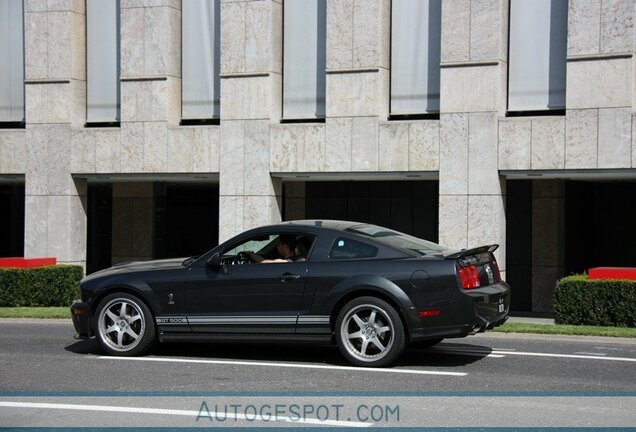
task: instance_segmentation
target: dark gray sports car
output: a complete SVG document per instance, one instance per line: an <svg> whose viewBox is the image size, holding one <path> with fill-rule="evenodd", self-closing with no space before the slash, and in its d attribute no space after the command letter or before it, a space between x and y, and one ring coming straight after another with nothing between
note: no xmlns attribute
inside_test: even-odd
<svg viewBox="0 0 636 432"><path fill-rule="evenodd" d="M510 287L501 279L493 253L497 245L459 251L448 251L439 245L379 226L341 221L313 220L288 222L250 230L231 239L199 257L122 264L88 275L81 283L81 298L71 305L74 326L81 337L96 336L103 350L112 355L135 356L147 352L156 341L263 341L336 343L344 356L352 363L362 366L385 366L397 360L409 343L432 345L446 338L464 337L502 324L508 316Z"/></svg>

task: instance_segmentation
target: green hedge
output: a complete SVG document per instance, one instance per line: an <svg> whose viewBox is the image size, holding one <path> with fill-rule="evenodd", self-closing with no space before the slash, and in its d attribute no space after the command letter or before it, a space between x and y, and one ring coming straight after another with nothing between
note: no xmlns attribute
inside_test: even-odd
<svg viewBox="0 0 636 432"><path fill-rule="evenodd" d="M555 292L555 324L562 324L631 327L636 327L636 281L618 280L588 280L587 275L576 275L563 278L557 284Z"/></svg>
<svg viewBox="0 0 636 432"><path fill-rule="evenodd" d="M84 274L82 266L66 265L56 265L43 267L22 269L14 268L0 268L0 307L43 306L69 306L73 300L80 297L79 283Z"/></svg>

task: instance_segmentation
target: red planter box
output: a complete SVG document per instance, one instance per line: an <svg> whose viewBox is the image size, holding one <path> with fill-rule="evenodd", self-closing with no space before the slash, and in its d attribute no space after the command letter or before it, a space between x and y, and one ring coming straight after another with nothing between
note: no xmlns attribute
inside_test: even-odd
<svg viewBox="0 0 636 432"><path fill-rule="evenodd" d="M56 265L56 257L29 258L15 257L10 258L0 258L0 267L23 268L41 267L46 266Z"/></svg>
<svg viewBox="0 0 636 432"><path fill-rule="evenodd" d="M589 280L611 279L614 280L620 279L623 280L632 280L636 281L636 268L618 267L599 267L597 268L590 268L588 271L588 276Z"/></svg>

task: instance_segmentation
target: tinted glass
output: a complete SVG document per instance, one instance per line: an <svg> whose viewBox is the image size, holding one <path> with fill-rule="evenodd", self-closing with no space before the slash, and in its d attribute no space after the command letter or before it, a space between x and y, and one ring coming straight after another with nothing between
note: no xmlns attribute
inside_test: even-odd
<svg viewBox="0 0 636 432"><path fill-rule="evenodd" d="M373 225L360 225L347 230L371 237L376 241L395 247L409 250L417 253L421 255L432 255L439 254L447 248L432 242L415 237L396 231Z"/></svg>
<svg viewBox="0 0 636 432"><path fill-rule="evenodd" d="M329 255L333 259L348 259L371 258L376 256L378 252L377 248L371 245L369 245L363 242L341 237L336 240L333 245Z"/></svg>

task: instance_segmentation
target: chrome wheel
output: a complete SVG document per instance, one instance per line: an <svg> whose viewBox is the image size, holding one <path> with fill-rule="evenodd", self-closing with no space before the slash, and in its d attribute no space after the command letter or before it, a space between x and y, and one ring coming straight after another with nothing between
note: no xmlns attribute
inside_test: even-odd
<svg viewBox="0 0 636 432"><path fill-rule="evenodd" d="M375 362L383 358L390 352L394 342L394 324L386 311L376 305L368 304L363 304L353 308L349 311L341 322L340 332L340 336L346 351L353 357L363 362L370 363Z"/></svg>
<svg viewBox="0 0 636 432"><path fill-rule="evenodd" d="M143 339L146 329L146 325L144 315L141 306L131 299L122 297L118 298L114 298L101 308L98 319L98 330L101 341L109 348L114 351L124 353L133 350Z"/></svg>

